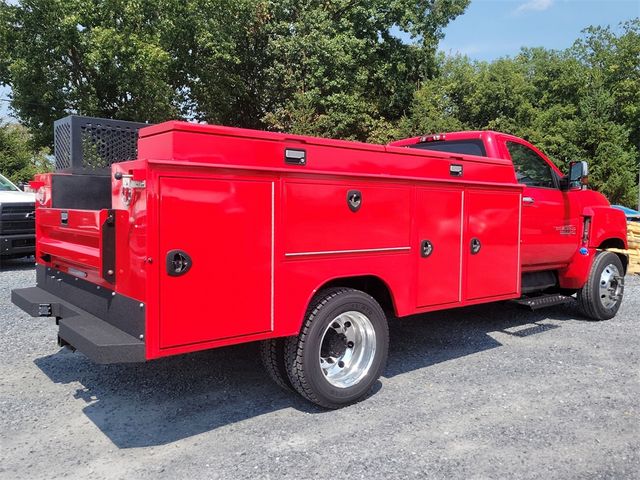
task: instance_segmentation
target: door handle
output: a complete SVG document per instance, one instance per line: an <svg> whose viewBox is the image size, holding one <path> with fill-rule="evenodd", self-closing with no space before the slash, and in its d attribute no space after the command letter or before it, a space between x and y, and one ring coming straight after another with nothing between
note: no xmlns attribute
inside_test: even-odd
<svg viewBox="0 0 640 480"><path fill-rule="evenodd" d="M428 240L423 240L421 243L420 247L420 251L421 257L425 258L430 256L432 254L433 250L433 244Z"/></svg>
<svg viewBox="0 0 640 480"><path fill-rule="evenodd" d="M523 197L522 202L523 200L523 204L527 205L531 205L535 203L535 202L534 198L530 197L526 196L528 197Z"/></svg>
<svg viewBox="0 0 640 480"><path fill-rule="evenodd" d="M477 238L472 238L470 244L470 246L471 254L474 255L480 252L481 248L481 243L479 239Z"/></svg>
<svg viewBox="0 0 640 480"><path fill-rule="evenodd" d="M185 252L181 250L172 250L167 253L166 258L166 271L169 276L180 276L186 273L190 270L192 263L191 257Z"/></svg>

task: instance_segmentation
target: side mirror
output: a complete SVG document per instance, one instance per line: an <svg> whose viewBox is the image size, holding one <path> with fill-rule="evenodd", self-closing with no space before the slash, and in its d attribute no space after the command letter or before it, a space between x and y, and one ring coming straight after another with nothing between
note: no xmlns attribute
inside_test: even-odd
<svg viewBox="0 0 640 480"><path fill-rule="evenodd" d="M582 186L586 186L588 183L588 163L585 161L581 161L577 162L571 162L569 169L569 185L578 187Z"/></svg>

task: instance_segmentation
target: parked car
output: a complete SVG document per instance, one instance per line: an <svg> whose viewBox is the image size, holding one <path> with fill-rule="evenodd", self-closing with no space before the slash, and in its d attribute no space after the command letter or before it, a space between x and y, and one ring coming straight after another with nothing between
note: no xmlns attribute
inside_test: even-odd
<svg viewBox="0 0 640 480"><path fill-rule="evenodd" d="M35 195L21 190L4 176L0 174L0 257L4 259L28 256L35 254Z"/></svg>

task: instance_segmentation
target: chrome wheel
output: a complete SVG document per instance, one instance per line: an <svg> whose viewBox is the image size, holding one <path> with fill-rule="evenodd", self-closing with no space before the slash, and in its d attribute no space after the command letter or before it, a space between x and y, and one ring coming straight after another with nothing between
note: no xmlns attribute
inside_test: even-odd
<svg viewBox="0 0 640 480"><path fill-rule="evenodd" d="M617 303L621 300L623 291L624 279L616 265L608 264L601 273L599 284L599 296L603 307L607 309L611 309L615 307Z"/></svg>
<svg viewBox="0 0 640 480"><path fill-rule="evenodd" d="M368 317L359 311L349 311L341 314L333 319L323 333L319 354L319 363L326 380L332 385L339 388L347 388L358 383L369 372L375 356L376 348L376 334L373 325Z"/></svg>

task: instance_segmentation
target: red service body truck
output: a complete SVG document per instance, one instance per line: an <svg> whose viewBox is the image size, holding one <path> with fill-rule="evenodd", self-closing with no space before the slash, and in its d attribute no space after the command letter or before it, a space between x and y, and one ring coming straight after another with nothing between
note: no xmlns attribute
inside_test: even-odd
<svg viewBox="0 0 640 480"><path fill-rule="evenodd" d="M143 128L109 124L106 120L88 119L98 155L85 154L83 166L36 176L37 286L13 290L12 301L33 316L55 317L59 327L58 343L76 349L98 363L136 362L246 342L261 341L261 353L268 373L281 386L292 389L319 405L333 409L363 398L383 371L388 349L388 320L413 314L513 299L533 309L564 302L574 293L585 316L600 320L614 317L622 300L627 258L604 249L626 247L626 224L623 212L613 209L602 195L585 187L586 162L574 163L566 176L542 152L520 138L492 131L460 132L407 139L386 146L173 121ZM96 140L95 131L125 131L137 152L133 160L99 164L101 150L123 148L117 134ZM68 168L77 148L56 144L56 161ZM67 131L56 124L56 143Z"/></svg>

